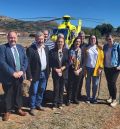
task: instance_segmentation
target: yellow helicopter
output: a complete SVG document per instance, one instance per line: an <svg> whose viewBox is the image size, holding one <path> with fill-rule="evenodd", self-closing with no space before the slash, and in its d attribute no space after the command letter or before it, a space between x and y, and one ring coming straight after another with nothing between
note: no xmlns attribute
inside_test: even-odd
<svg viewBox="0 0 120 129"><path fill-rule="evenodd" d="M55 28L52 28L52 31L51 40L55 42L57 38L57 36L60 32L61 33L63 34L65 38L65 42L66 42L69 48L70 48L73 43L73 41L78 35L81 30L82 24L82 20L94 22L98 23L102 23L101 21L102 19L86 18L79 18L81 17L75 18L68 15L64 15L62 18L50 17L44 17L28 18L19 18L22 19L31 19L29 20L34 19L34 20L43 19L52 19L50 20L46 20L42 22L40 22L40 25L45 27L47 24L48 23L53 22L51 21L62 20L64 21ZM72 20L78 20L78 24L77 26L73 25L70 21ZM50 29L51 31L51 28Z"/></svg>
<svg viewBox="0 0 120 129"><path fill-rule="evenodd" d="M70 20L73 20L73 18L68 15L65 15L62 17L63 21L56 29L53 29L53 33L51 37L51 40L55 42L57 38L57 35L60 33L64 34L65 38L65 42L67 43L69 47L72 45L73 41L78 34L81 30L82 22L79 18L78 23L78 25L76 26L72 24L71 24ZM60 19L56 19L54 20L58 20Z"/></svg>

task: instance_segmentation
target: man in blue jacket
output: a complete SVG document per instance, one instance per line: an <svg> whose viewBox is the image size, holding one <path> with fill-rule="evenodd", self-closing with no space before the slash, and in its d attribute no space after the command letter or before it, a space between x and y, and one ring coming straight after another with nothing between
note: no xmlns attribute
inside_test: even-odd
<svg viewBox="0 0 120 129"><path fill-rule="evenodd" d="M24 116L27 114L21 109L22 105L22 83L24 78L24 74L27 68L28 63L26 54L25 53L24 49L21 45L17 44L17 33L13 31L10 31L7 36L8 41L9 42L0 46L0 61L1 75L1 80L5 94L5 112L3 116L3 120L5 121L9 120L10 111L14 108L12 107L14 107L16 111L16 113L22 116Z"/></svg>

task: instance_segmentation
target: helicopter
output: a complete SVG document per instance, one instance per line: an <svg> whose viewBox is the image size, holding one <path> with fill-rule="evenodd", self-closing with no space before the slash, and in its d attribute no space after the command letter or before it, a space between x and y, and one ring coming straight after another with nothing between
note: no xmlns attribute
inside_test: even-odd
<svg viewBox="0 0 120 129"><path fill-rule="evenodd" d="M51 36L51 40L55 42L57 38L57 36L60 32L61 33L63 34L65 38L65 42L67 43L68 47L70 47L72 45L73 41L77 36L81 30L82 23L82 19L81 21L79 18L77 27L70 22L71 19L74 19L68 15L65 15L62 17L63 21L60 25L59 24L57 28L53 29L53 34ZM53 20L49 20L52 21L53 21ZM57 19L53 19L55 20Z"/></svg>
<svg viewBox="0 0 120 129"><path fill-rule="evenodd" d="M23 19L35 19L33 20L38 19L50 19L52 20L47 20L40 22L40 25L44 25L44 26L48 24L46 23L48 23L59 20L63 20L61 24L59 24L56 28L52 28L51 36L51 40L54 42L56 42L57 36L60 32L61 33L64 35L65 41L69 48L70 48L73 43L74 40L78 35L81 31L82 25L82 21L84 20L98 23L102 23L101 20L104 21L101 19L87 18L83 18L77 17L79 18L72 17L69 15L64 15L64 16L59 18L53 17L44 17L28 18L20 18ZM71 20L78 20L78 25L76 26L71 23Z"/></svg>
<svg viewBox="0 0 120 129"><path fill-rule="evenodd" d="M45 24L50 22L59 20L63 20L61 24L59 24L57 28L53 28L52 31L51 39L54 43L56 41L57 37L58 34L61 33L63 34L65 38L65 42L68 46L70 48L73 43L74 40L78 35L81 31L82 25L82 20L80 18L76 18L72 17L69 15L64 15L63 17L59 18L54 18L51 20L47 20L49 21L41 22ZM87 21L95 22L97 23L101 23L101 21L102 19L85 18L84 18L81 18ZM71 23L71 20L78 20L78 25L76 26Z"/></svg>

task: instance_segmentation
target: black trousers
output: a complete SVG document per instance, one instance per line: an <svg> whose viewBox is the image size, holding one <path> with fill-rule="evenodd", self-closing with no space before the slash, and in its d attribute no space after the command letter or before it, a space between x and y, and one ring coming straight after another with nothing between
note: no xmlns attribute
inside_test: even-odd
<svg viewBox="0 0 120 129"><path fill-rule="evenodd" d="M107 68L105 67L104 69L107 82L109 93L112 98L112 99L116 99L116 95L117 91L116 82L119 75L119 73L120 71L115 68Z"/></svg>
<svg viewBox="0 0 120 129"><path fill-rule="evenodd" d="M21 79L14 79L11 83L7 84L4 83L3 85L2 83L5 94L5 99L4 97L5 101L4 99L5 108L4 106L5 112L8 112L13 109L20 109L22 106L22 83Z"/></svg>
<svg viewBox="0 0 120 129"><path fill-rule="evenodd" d="M78 94L78 98L82 97L81 96L82 89L84 77L84 75L82 73L79 85Z"/></svg>
<svg viewBox="0 0 120 129"><path fill-rule="evenodd" d="M73 73L75 72L71 70L69 71L68 80L68 92L67 99L69 100L73 100L73 101L78 99L79 88L81 81L80 83L82 76L81 72L79 76L77 76Z"/></svg>
<svg viewBox="0 0 120 129"><path fill-rule="evenodd" d="M53 102L55 106L59 104L60 105L62 105L63 101L63 97L64 87L65 81L63 77L56 77L58 78L53 78L54 92L54 102Z"/></svg>

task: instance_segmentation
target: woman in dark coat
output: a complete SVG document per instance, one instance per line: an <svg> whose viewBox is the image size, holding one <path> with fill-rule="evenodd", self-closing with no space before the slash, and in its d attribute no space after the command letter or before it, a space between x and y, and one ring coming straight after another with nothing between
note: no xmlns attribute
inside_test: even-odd
<svg viewBox="0 0 120 129"><path fill-rule="evenodd" d="M68 49L65 48L65 42L64 37L58 36L56 43L55 48L50 51L50 65L52 69L53 87L54 85L54 96L53 105L53 109L57 108L57 107L61 109L62 108L63 100L63 94L65 82L66 79L67 81L68 75Z"/></svg>
<svg viewBox="0 0 120 129"><path fill-rule="evenodd" d="M68 83L68 98L67 105L69 105L72 99L73 103L78 104L79 104L78 97L77 99L78 95L79 87L82 75L83 65L83 57L81 47L80 49L81 39L79 37L75 38L75 39L72 46L69 51L69 64L70 62L69 66Z"/></svg>

